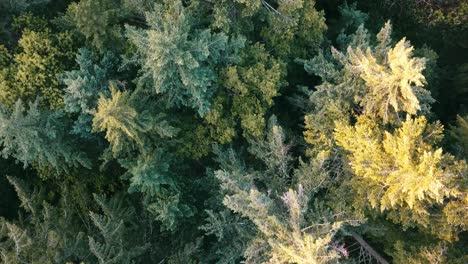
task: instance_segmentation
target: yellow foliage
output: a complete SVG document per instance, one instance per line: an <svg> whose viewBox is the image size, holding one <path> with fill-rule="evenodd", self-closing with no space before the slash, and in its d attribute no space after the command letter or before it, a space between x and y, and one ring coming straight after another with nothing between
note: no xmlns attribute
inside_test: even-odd
<svg viewBox="0 0 468 264"><path fill-rule="evenodd" d="M425 59L419 58L412 58L411 55L414 49L404 37L392 48L387 52L386 56L383 60L379 60L369 47L365 52L358 48L354 50L350 47L348 49L349 60L351 68L359 73L360 77L365 80L368 91L361 104L367 114L374 114L381 117L387 122L392 116L400 111L406 112L410 114L414 114L421 109L418 99L414 92L413 86L422 87L426 81L422 73L425 67Z"/></svg>
<svg viewBox="0 0 468 264"><path fill-rule="evenodd" d="M137 121L137 111L129 105L130 94L127 92L120 92L111 82L111 98L106 98L102 94L98 101L98 107L93 119L93 131L101 132L102 131L106 131L106 138L111 144L113 152L116 153L120 151L125 140L132 140L141 145L143 145L140 135L147 130Z"/></svg>
<svg viewBox="0 0 468 264"><path fill-rule="evenodd" d="M441 140L443 129L439 123L428 124L425 117L412 118L408 117L399 128L391 132L382 130L374 120L366 116L360 116L355 126L345 125L338 123L334 133L337 144L351 153L348 157L354 176L352 185L359 195L363 195L358 199L366 199L371 207L390 212L389 216L406 225L416 223L426 227L432 218L433 207L444 207L447 200L458 200L466 195L466 187L460 184L466 173L467 168L464 162L456 161L450 154L444 154L441 148L435 148L433 145ZM452 228L458 228L465 229L466 224L458 221L464 221L455 216L454 218L444 217L453 224ZM466 199L461 199L460 203L467 206Z"/></svg>

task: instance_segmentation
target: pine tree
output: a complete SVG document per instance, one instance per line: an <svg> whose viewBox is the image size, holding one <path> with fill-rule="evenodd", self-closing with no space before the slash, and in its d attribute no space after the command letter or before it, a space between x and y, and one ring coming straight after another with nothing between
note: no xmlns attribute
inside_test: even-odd
<svg viewBox="0 0 468 264"><path fill-rule="evenodd" d="M240 38L229 41L228 37L221 33L214 34L209 30L199 30L193 27L190 16L179 1L165 1L163 5L155 5L153 12L146 13L146 18L149 28L145 30L127 26L127 37L136 48L137 52L132 60L142 66L139 82L140 87L144 87L157 94L162 94L168 106L185 106L195 109L201 117L210 109L212 95L217 90L215 65L220 66L237 60L237 51L244 46L244 39Z"/></svg>
<svg viewBox="0 0 468 264"><path fill-rule="evenodd" d="M21 207L25 212L25 218L15 222L10 221L0 218L0 259L5 263L63 263L78 259L85 260L89 254L84 236L85 229L80 220L80 215L72 201L71 197L67 196L67 189L63 190L61 200L57 206L53 206L45 201L44 191L36 189L32 192L22 180L8 176L8 179L15 188L19 197L22 201Z"/></svg>

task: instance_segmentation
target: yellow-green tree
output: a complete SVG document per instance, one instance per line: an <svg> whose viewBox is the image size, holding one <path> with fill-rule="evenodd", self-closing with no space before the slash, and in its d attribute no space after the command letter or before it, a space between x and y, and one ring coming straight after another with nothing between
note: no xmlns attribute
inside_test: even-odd
<svg viewBox="0 0 468 264"><path fill-rule="evenodd" d="M243 51L241 55L241 60L238 65L228 67L224 69L222 76L222 80L224 88L215 98L212 110L206 115L205 120L209 125L210 133L215 140L223 144L231 141L237 133L235 124L239 123L244 137L259 137L263 134L266 123L266 115L268 110L272 107L274 103L273 99L280 94L279 91L284 84L282 79L285 75L285 69L284 65L281 61L276 59L268 53L263 45L256 43Z"/></svg>
<svg viewBox="0 0 468 264"><path fill-rule="evenodd" d="M63 105L62 91L57 76L74 56L72 39L69 33L64 32L53 35L49 28L42 31L32 31L26 28L19 40L18 45L20 52L13 56L13 61L4 69L0 75L0 102L11 107L12 107L19 98L26 102L35 100L37 96L41 96L45 104L52 109Z"/></svg>
<svg viewBox="0 0 468 264"><path fill-rule="evenodd" d="M284 0L278 0L276 5L271 4L267 1L262 1L263 5L267 9L268 13L267 19L268 23L262 28L261 33L262 37L266 40L267 47L274 51L274 54L283 59L294 59L297 57L305 57L311 53L316 52L323 39L323 34L327 27L325 23L324 13L316 10L315 5L315 1L311 0L298 0L294 1Z"/></svg>
<svg viewBox="0 0 468 264"><path fill-rule="evenodd" d="M97 132L105 131L106 133L105 137L111 145L114 154L119 153L123 148L125 143L129 140L134 141L138 147L143 145L142 134L150 130L146 124L139 122L137 112L130 104L130 96L129 92L121 92L113 83L111 86L111 98L107 98L103 95L99 98L98 103L97 110L94 115L93 122L93 130Z"/></svg>
<svg viewBox="0 0 468 264"><path fill-rule="evenodd" d="M459 161L436 146L441 141L443 129L440 123L429 124L425 117L408 118L401 125L393 131L387 131L381 127L377 121L364 115L358 117L357 123L353 126L338 122L334 135L338 145L342 147L349 153L347 157L353 173L351 184L355 193L355 201L362 206L367 206L385 213L392 220L405 226L418 226L433 232L446 239L453 239L460 232L467 229L466 219L467 215L465 208L468 204L466 179L467 167L465 161Z"/></svg>

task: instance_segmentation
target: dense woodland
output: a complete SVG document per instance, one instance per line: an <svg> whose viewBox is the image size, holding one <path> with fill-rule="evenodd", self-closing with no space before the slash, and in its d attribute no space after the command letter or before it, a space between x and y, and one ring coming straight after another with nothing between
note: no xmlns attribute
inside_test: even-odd
<svg viewBox="0 0 468 264"><path fill-rule="evenodd" d="M0 263L158 263L163 264L228 263L468 263L468 2L461 0L359 0L355 3L335 0L0 0Z"/></svg>

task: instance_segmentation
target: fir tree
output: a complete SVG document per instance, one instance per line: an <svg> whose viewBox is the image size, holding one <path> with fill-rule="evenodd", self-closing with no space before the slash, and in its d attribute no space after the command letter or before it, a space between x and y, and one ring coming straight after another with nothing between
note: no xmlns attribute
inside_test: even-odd
<svg viewBox="0 0 468 264"><path fill-rule="evenodd" d="M99 263L132 263L148 249L149 245L140 241L142 237L133 236L133 239L127 239L136 233L133 232L139 228L134 221L135 211L133 208L126 205L122 196L115 196L107 202L103 197L94 195L95 200L104 214L90 212L90 219L97 229L103 241L95 236L89 236L89 249L97 259Z"/></svg>
<svg viewBox="0 0 468 264"><path fill-rule="evenodd" d="M27 110L22 101L18 99L14 108L11 112L3 108L0 113L0 142L3 157L13 157L18 161L23 163L25 168L29 165L33 165L39 168L46 168L50 166L58 173L65 171L65 172L74 167L83 167L90 168L90 162L83 152L78 149L67 133L67 123L60 112L43 111L39 110L39 100L29 104Z"/></svg>
<svg viewBox="0 0 468 264"><path fill-rule="evenodd" d="M118 24L119 20L119 16L118 1L100 0L95 1L87 0L83 0L78 2L70 4L68 7L66 17L87 40L89 40L94 47L101 51L105 51L108 47L117 47L122 38L122 33Z"/></svg>
<svg viewBox="0 0 468 264"><path fill-rule="evenodd" d="M366 116L360 116L355 126L346 125L342 123L337 125L335 136L338 144L351 153L348 157L354 176L351 181L358 203L371 207L387 214L390 219L405 226L419 226L437 234L446 239L450 239L466 228L459 217L464 217L460 209L466 201L462 194L466 192L466 188L463 178L467 170L466 164L462 161L457 161L449 154L443 153L442 149L434 147L442 138L442 128L440 123L428 124L424 117L412 118L408 117L406 121L392 132L381 129L375 121Z"/></svg>
<svg viewBox="0 0 468 264"><path fill-rule="evenodd" d="M229 41L228 37L222 33L214 34L209 30L199 30L193 27L190 16L179 1L166 1L165 4L156 4L153 12L146 13L146 18L149 28L145 30L127 26L127 37L138 48L133 60L142 67L139 83L140 87L145 87L157 94L162 94L168 106L185 106L195 109L202 117L210 108L212 95L217 90L215 65L227 64L236 61L236 53L243 46L244 40L240 38Z"/></svg>
<svg viewBox="0 0 468 264"><path fill-rule="evenodd" d="M99 63L95 63L96 59L92 52L86 49L80 49L76 59L79 66L79 70L74 70L66 72L61 75L61 80L67 86L64 90L64 110L69 113L79 114L73 128L73 132L85 138L91 137L92 123L92 114L97 105L100 93L105 94L109 92L109 80L116 70L118 59L111 53L106 53L102 58Z"/></svg>

